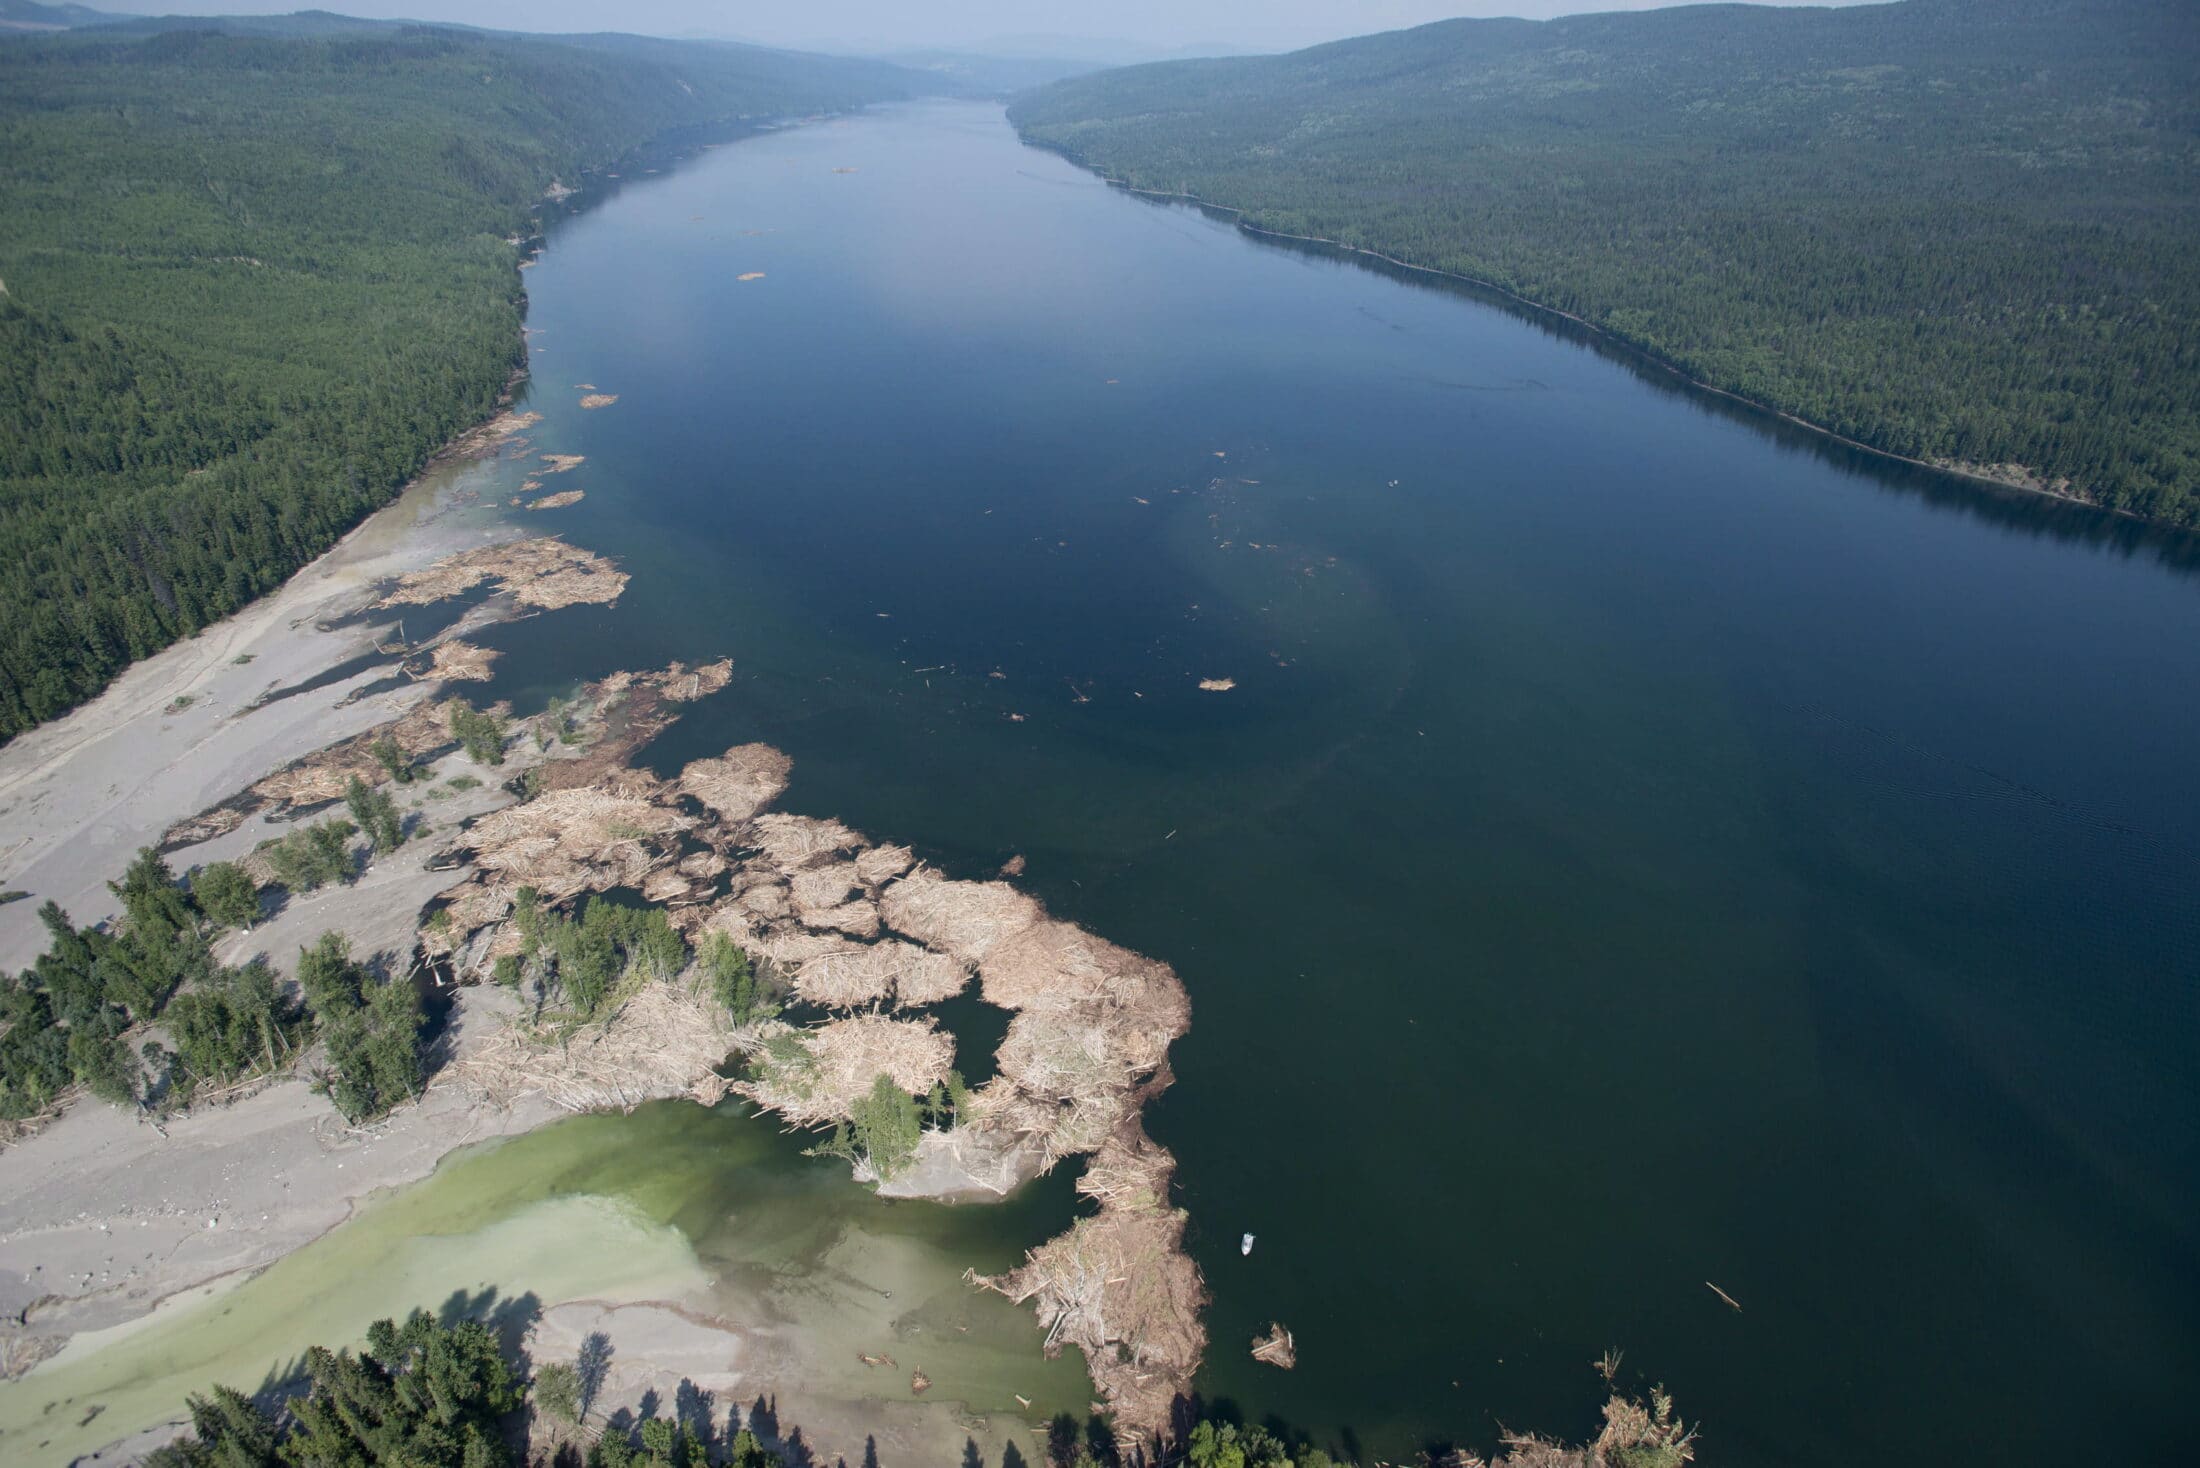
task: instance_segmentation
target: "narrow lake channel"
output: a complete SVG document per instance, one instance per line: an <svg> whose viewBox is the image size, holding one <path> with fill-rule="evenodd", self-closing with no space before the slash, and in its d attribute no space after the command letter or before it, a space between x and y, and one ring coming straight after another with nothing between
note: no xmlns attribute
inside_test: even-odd
<svg viewBox="0 0 2200 1468"><path fill-rule="evenodd" d="M660 772L753 738L793 755L786 809L833 817L973 877L1019 853L1054 911L1179 970L1195 1016L1149 1130L1177 1153L1195 1254L1215 1294L1204 1392L1375 1460L1446 1440L1487 1451L1503 1427L1582 1435L1603 1395L1591 1362L1623 1347L1622 1384L1668 1386L1715 1464L2160 1461L2190 1446L2189 1390L2200 1371L2200 550L2067 505L1966 489L1740 412L1470 293L1256 240L1193 209L1133 198L1018 140L995 107L904 106L636 162L555 221L530 287L537 449L583 455L580 504L530 517L634 574L625 599L499 628L498 696L527 708L609 670L732 656L736 678L643 755ZM694 1178L624 1223L679 1257L724 1236L737 1191ZM927 1247L1013 1255L1069 1216L1065 1185L995 1222L930 1224ZM767 1169L786 1189L837 1164L704 1146L632 1146L631 1167ZM1297 1332L1294 1373L1254 1364L1246 1346L1273 1319ZM565 1196L633 1194L612 1150Z"/></svg>

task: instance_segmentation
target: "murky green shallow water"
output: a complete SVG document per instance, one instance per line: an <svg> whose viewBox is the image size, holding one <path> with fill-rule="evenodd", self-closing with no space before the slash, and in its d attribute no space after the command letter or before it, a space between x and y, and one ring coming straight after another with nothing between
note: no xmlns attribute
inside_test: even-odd
<svg viewBox="0 0 2200 1468"><path fill-rule="evenodd" d="M1055 910L1179 968L1195 1015L1151 1130L1178 1152L1216 1339L1201 1390L1374 1456L1453 1439L1487 1450L1501 1425L1583 1433L1601 1392L1588 1364L1609 1346L1704 1420L1706 1463L2179 1461L2200 1322L2200 594L2192 545L2063 507L1951 488L1712 405L1472 297L1252 240L1195 212L1133 200L1016 141L994 110L940 104L743 140L583 202L532 272L537 449L589 456L558 484L588 498L543 520L636 576L617 609L577 609L499 629L499 693L526 704L609 669L733 655L737 679L646 753L659 769L754 738L795 756L788 808L838 817L974 876L1018 852ZM623 1198L688 1241L707 1270L740 1228L741 1124L670 1155L607 1153L581 1195ZM1060 1180L1022 1216L919 1210L937 1268L1044 1237L1071 1211ZM1272 1318L1298 1332L1295 1374L1255 1366L1243 1347ZM481 1185L475 1219L548 1195L517 1171ZM765 1169L793 1196L846 1182L791 1160ZM615 408L580 411L580 382L621 396Z"/></svg>
<svg viewBox="0 0 2200 1468"><path fill-rule="evenodd" d="M995 1209L883 1203L849 1181L845 1167L801 1157L799 1142L739 1111L664 1101L625 1115L586 1116L453 1155L430 1179L370 1201L353 1220L251 1279L176 1298L139 1323L79 1336L27 1378L0 1389L0 1457L11 1463L57 1462L181 1410L186 1394L218 1381L249 1390L287 1375L309 1346L353 1343L372 1321L419 1305L523 1322L536 1310L571 1301L670 1301L756 1331L785 1329L803 1343L802 1377L812 1397L909 1399L906 1373L872 1374L856 1358L860 1350L909 1358L936 1381L929 1395L984 1412L1015 1412L1014 1391L1053 1411L1083 1404L1086 1384L1076 1361L1041 1362L1029 1313L961 1284L960 1269L1005 1270L1069 1209L1066 1179L1052 1180Z"/></svg>

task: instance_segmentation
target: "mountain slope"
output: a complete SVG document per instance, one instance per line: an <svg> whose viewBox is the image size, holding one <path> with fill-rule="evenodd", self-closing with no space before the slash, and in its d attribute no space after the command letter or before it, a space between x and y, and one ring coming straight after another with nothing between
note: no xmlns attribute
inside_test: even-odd
<svg viewBox="0 0 2200 1468"><path fill-rule="evenodd" d="M1892 453L1997 472L2170 523L2200 525L2200 225L2200 29L2180 7L2135 0L1907 0L1900 4L1821 10L1712 6L1548 21L1455 21L1270 57L1140 67L1069 80L1018 99L1010 114L1026 137L1132 185L1237 208L1253 227L1335 241L1475 278L1584 319L1707 382Z"/></svg>
<svg viewBox="0 0 2200 1468"><path fill-rule="evenodd" d="M47 4L34 0L0 0L0 32L13 30L34 31L53 31L100 24L119 17L76 4Z"/></svg>
<svg viewBox="0 0 2200 1468"><path fill-rule="evenodd" d="M743 116L806 114L912 94L919 80L896 67L740 47L597 36L558 41L406 27L304 39L247 38L198 28L119 36L102 30L0 41L0 417L0 683L0 737L51 717L96 692L116 671L269 591L399 489L439 445L489 412L521 356L519 251L511 244L551 180L606 163L662 131Z"/></svg>

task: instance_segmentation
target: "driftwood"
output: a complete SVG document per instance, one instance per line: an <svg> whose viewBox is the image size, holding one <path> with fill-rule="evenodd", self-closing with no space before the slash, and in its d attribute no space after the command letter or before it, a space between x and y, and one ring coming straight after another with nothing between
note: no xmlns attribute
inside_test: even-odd
<svg viewBox="0 0 2200 1468"><path fill-rule="evenodd" d="M1268 1333L1252 1341L1251 1355L1255 1360L1287 1370L1294 1368L1296 1363L1295 1341L1293 1335L1280 1322L1272 1322Z"/></svg>
<svg viewBox="0 0 2200 1468"><path fill-rule="evenodd" d="M489 1038L474 1054L453 1064L454 1076L486 1099L506 1106L526 1095L539 1095L568 1111L629 1110L646 1101L686 1096L708 1106L724 1098L729 1085L715 1070L738 1038L722 1005L669 982L646 982L605 1022L569 1036L533 1032L518 1023Z"/></svg>
<svg viewBox="0 0 2200 1468"><path fill-rule="evenodd" d="M758 1054L756 1079L736 1084L733 1089L800 1126L823 1126L850 1117L856 1103L869 1095L878 1076L886 1075L904 1092L921 1096L946 1080L953 1061L953 1040L930 1020L901 1020L862 1014L801 1031L780 1025L773 1033L796 1037L800 1052L781 1058L769 1044Z"/></svg>
<svg viewBox="0 0 2200 1468"><path fill-rule="evenodd" d="M544 610L586 603L613 603L631 579L606 559L550 536L479 547L450 556L424 569L404 575L376 606L380 608L427 604L458 596L485 582L493 582L521 606Z"/></svg>
<svg viewBox="0 0 2200 1468"><path fill-rule="evenodd" d="M761 973L839 1016L801 1029L775 1020L738 1033L696 976L640 983L611 1022L555 1043L516 1027L464 1067L475 1088L501 1099L532 1091L577 1111L685 1093L710 1102L734 1090L800 1128L847 1122L881 1077L917 1096L948 1080L955 1044L932 1018L884 1013L888 1005L920 1009L963 991L975 971L986 999L1013 1012L992 1080L968 1097L953 1129L972 1156L1011 1158L1016 1169L1091 1155L1079 1188L1100 1210L1030 1254L1020 1270L982 1283L1036 1307L1050 1354L1074 1343L1122 1431L1147 1437L1167 1429L1170 1404L1188 1390L1206 1346L1204 1282L1181 1244L1188 1217L1169 1203L1174 1160L1142 1132L1139 1111L1169 1082L1168 1047L1190 1027L1189 999L1170 968L1049 916L1041 904L1005 881L959 882L916 864L906 847L876 846L840 822L765 810L786 787L790 762L764 745L738 746L664 781L625 763L677 716L672 706L727 686L731 664L611 675L522 729L514 747L532 798L481 817L455 843L472 871L446 894L431 950L461 952L473 969L520 948L509 914L522 885L551 905L622 886L642 890L692 941L722 933L746 951ZM751 1078L728 1084L716 1063L737 1044L751 1053Z"/></svg>
<svg viewBox="0 0 2200 1468"><path fill-rule="evenodd" d="M1187 1390L1207 1342L1201 1315L1208 1297L1197 1268L1181 1248L1188 1215L1166 1205L1175 1160L1144 1135L1133 1118L1103 1145L1078 1190L1102 1203L1099 1215L1081 1219L1066 1233L1029 1252L1022 1268L1000 1277L967 1276L974 1283L1035 1306L1046 1333L1043 1348L1051 1357L1065 1344L1076 1344L1086 1355L1089 1371L1122 1431L1145 1438L1167 1430L1174 1401Z"/></svg>

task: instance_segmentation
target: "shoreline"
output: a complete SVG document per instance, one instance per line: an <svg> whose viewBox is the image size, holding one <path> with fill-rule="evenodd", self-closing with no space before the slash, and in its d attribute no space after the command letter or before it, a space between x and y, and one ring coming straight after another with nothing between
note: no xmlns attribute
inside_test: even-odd
<svg viewBox="0 0 2200 1468"><path fill-rule="evenodd" d="M53 899L80 925L103 921L119 909L106 884L142 845L160 846L165 832L281 766L394 717L434 694L437 684L424 680L369 694L364 691L392 674L397 656L319 686L314 682L371 653L397 617L363 606L374 586L458 550L517 537L490 505L468 503L468 479L488 466L464 454L462 438L428 471L266 598L124 670L97 698L0 746L0 878L32 895L0 908L0 968L24 968L46 947L36 907Z"/></svg>
<svg viewBox="0 0 2200 1468"><path fill-rule="evenodd" d="M198 1324L204 1295L244 1288L477 1141L521 1136L562 1117L680 1096L711 1104L733 1089L803 1127L846 1117L876 1071L889 1071L906 1094L942 1080L953 1046L925 1010L973 981L1012 1017L999 1077L948 1127L926 1129L914 1168L882 1197L997 1202L1055 1162L1097 1154L1078 1190L1101 1206L1006 1274L981 1278L954 1257L930 1266L952 1294L979 1285L1040 1309L1033 1360L1074 1342L1126 1432L1163 1430L1205 1347L1205 1285L1179 1243L1188 1217L1169 1203L1175 1161L1143 1133L1143 1104L1168 1083L1166 1049L1189 1025L1189 1003L1170 969L1074 928L1004 882L956 881L832 821L771 811L790 761L764 746L740 746L664 782L627 763L691 702L725 688L731 663L611 675L585 687L556 738L541 714L511 726L513 760L489 781L441 733L442 680L388 681L416 646L362 659L397 613L419 604L461 612L428 642L530 609L616 600L628 577L595 555L504 523L450 513L482 501L471 461L427 475L262 605L130 671L99 699L0 759L0 832L37 856L40 896L68 896L78 923L113 910L97 896L138 846L165 845L181 872L203 861L242 858L293 814L318 810L372 728L412 730L428 766L408 788L407 808L436 829L370 862L354 881L286 895L274 915L216 944L225 964L266 954L281 973L318 932L340 931L395 972L424 954L436 987L457 1000L422 1098L377 1124L349 1127L296 1071L167 1120L78 1098L6 1152L11 1184L0 1206L0 1357L18 1402L94 1409L73 1429L71 1453L139 1452L181 1423L151 1419L126 1388L104 1430L87 1428L109 1403L97 1381L176 1329ZM632 885L693 939L720 932L779 968L802 999L840 1016L812 1026L764 1025L851 1066L847 1095L825 1101L773 1074L730 1086L718 1070L738 1038L695 978L642 980L605 1015L559 1037L525 1021L518 991L457 982L519 944L510 920L512 884L534 881L561 903ZM936 1445L983 1420L945 1395L914 1405L845 1378L809 1331L789 1325L785 1374L767 1377L812 1433L865 1424ZM1169 1281L1165 1300L1136 1303L1112 1266L1105 1301L1071 1296L1059 1275L1094 1250ZM492 461L520 448L532 415L503 414L467 441ZM1052 1058L1061 1047L1099 1047L1104 1073L1065 1083ZM242 697L271 670L282 697ZM888 991L913 1017L888 1020L876 1010ZM1143 1343L1138 1364L1119 1358L1121 1339ZM927 1074L901 1074L913 1043ZM484 577L497 587L489 602L468 602Z"/></svg>
<svg viewBox="0 0 2200 1468"><path fill-rule="evenodd" d="M1481 278L1413 261L1330 238L1266 229L1248 222L1246 208L1217 203L1187 192L1150 189L1130 184L1062 147L1032 138L1018 129L1018 138L1028 146L1055 154L1119 191L1151 199L1189 204L1228 217L1235 228L1257 238L1323 247L1343 255L1373 260L1400 270L1463 284L1530 315L1559 319L1595 338L1599 343L1625 353L1636 366L1651 368L1692 388L1850 449L1892 462L1941 474L1966 485L2034 495L2173 535L2196 535L2197 531L2056 489L2027 466L2011 466L2024 472L2024 478L2004 477L1955 464L1923 459L1869 444L1748 395L1707 382L1661 354L1574 313L1538 301Z"/></svg>
<svg viewBox="0 0 2200 1468"><path fill-rule="evenodd" d="M257 796L259 784L464 689L445 678L401 676L427 648L531 610L509 585L483 602L414 607L382 593L454 560L529 536L496 487L539 416L524 412L532 338L522 326L521 356L495 411L439 448L405 486L271 592L226 618L123 669L93 698L0 746L0 883L31 894L0 909L0 964L26 967L47 944L36 910L52 899L80 925L106 922L120 907L107 885L141 846L166 849L175 870L245 856L291 812ZM650 1095L687 1094L688 1080L581 1099L540 1089L493 1095L480 1083L483 1054L524 1029L518 993L485 984L456 987L421 1099L370 1125L349 1126L298 1070L256 1081L162 1121L76 1093L0 1150L0 1388L35 1406L42 1380L72 1381L210 1317L302 1251L327 1247L467 1153L505 1144L584 1111L621 1110ZM900 1402L848 1377L838 1338L774 1320L704 1320L676 1299L595 1299L553 1300L538 1325L537 1357L552 1360L568 1318L619 1314L622 1376L606 1403L670 1393L678 1379L771 1392L788 1422L852 1462L869 1438L924 1459L950 1460L973 1434L995 1453L1038 1430L1017 1414L998 1420L945 1398ZM440 832L373 860L356 881L287 896L276 915L216 944L225 964L264 954L287 976L298 949L329 929L402 968L422 938L418 918L462 872L432 869L459 826L515 803L496 779L420 811ZM1027 1145L995 1158L940 1147L881 1197L998 1202L1039 1170L1042 1157ZM133 1461L188 1426L122 1401L103 1421L104 1391L67 1436L75 1462ZM941 1258L933 1286L961 1293L967 1260ZM453 753L438 774L479 773ZM244 807L235 823L205 821L228 806ZM395 630L416 609L409 638Z"/></svg>

